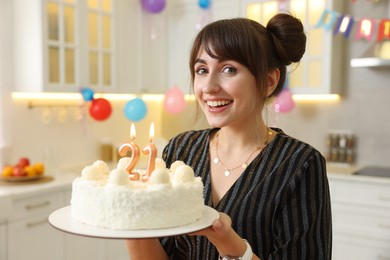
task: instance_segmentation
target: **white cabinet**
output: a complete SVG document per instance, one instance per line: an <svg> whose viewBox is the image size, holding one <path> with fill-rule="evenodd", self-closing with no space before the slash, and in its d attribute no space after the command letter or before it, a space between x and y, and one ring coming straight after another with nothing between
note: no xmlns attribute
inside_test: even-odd
<svg viewBox="0 0 390 260"><path fill-rule="evenodd" d="M40 259L44 260L57 259L61 259L63 253L62 240L62 236L58 231L53 229L47 221L47 214L44 214L9 223L8 228L9 232L8 239L8 253L9 259L15 260L32 259Z"/></svg>
<svg viewBox="0 0 390 260"><path fill-rule="evenodd" d="M78 92L81 86L88 86L93 88L97 91L108 91L112 92L115 85L114 65L116 61L115 45L116 45L114 28L115 22L115 0L109 1L77 1L55 0L13 0L13 41L15 46L14 50L14 81L15 91L38 92L42 91L51 92Z"/></svg>
<svg viewBox="0 0 390 260"><path fill-rule="evenodd" d="M0 260L6 260L7 258L7 227L5 222L1 222L1 219L0 221Z"/></svg>
<svg viewBox="0 0 390 260"><path fill-rule="evenodd" d="M333 35L332 31L325 30L324 27L316 28L319 22L323 12L326 10L333 10L342 11L343 1L311 0L294 0L288 1L266 0L243 0L244 5L243 12L245 16L259 22L265 26L272 16L282 10L287 10L302 21L307 37L306 52L298 66L294 65L290 66L288 76L289 88L295 94L339 94L342 82L341 57L342 59L342 37Z"/></svg>
<svg viewBox="0 0 390 260"><path fill-rule="evenodd" d="M89 259L104 260L128 260L128 255L126 245L124 240L105 239L85 237L66 233L53 228L48 221L48 216L54 211L69 204L71 192L69 188L49 192L45 191L29 196L27 195L19 197L13 199L12 210L8 220L1 220L0 225L0 260L21 260L30 259L51 260L55 259L62 260Z"/></svg>
<svg viewBox="0 0 390 260"><path fill-rule="evenodd" d="M84 259L105 260L128 260L129 257L127 251L126 245L124 240L108 239L103 239L97 238L87 237L64 233L65 238L64 241L64 260ZM71 196L71 190L67 190L65 193L65 202L68 206Z"/></svg>
<svg viewBox="0 0 390 260"><path fill-rule="evenodd" d="M356 176L349 178L340 178L330 176L329 180L331 189L333 221L333 259L338 260L351 259L360 260L383 259L390 259L390 184L389 180L381 182L381 178L376 178L378 181L365 181L361 178Z"/></svg>
<svg viewBox="0 0 390 260"><path fill-rule="evenodd" d="M62 192L54 192L28 197L18 198L13 201L13 204L11 216L8 222L8 234L7 238L8 244L8 259L16 260L31 259L51 260L52 259L61 259L63 252L63 242L61 233L51 227L47 220L49 214L56 209L62 206L63 198Z"/></svg>
<svg viewBox="0 0 390 260"><path fill-rule="evenodd" d="M240 15L240 1L235 1L215 0L212 4L211 10L202 10L198 5L197 1L185 0L177 0L169 2L168 18L168 47L167 54L169 58L168 63L168 88L177 85L182 89L184 93L189 93L190 85L190 80L189 59L191 44L199 30L198 26L204 25L202 21L212 21L227 18L236 17Z"/></svg>

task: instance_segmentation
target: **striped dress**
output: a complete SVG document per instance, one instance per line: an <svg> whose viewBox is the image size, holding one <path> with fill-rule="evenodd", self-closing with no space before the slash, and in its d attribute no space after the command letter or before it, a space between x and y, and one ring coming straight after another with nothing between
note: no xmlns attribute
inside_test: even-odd
<svg viewBox="0 0 390 260"><path fill-rule="evenodd" d="M211 195L209 140L210 134L219 129L210 129L185 132L172 139L164 149L163 157L168 166L177 160L183 161L194 169L196 175L201 177L205 187L204 192L205 204L214 208L220 212L224 212L231 217L233 229L251 245L253 252L263 260L268 259L284 259L309 260L331 259L332 230L330 197L324 157L311 146L287 135L279 129L273 128L278 134L249 165L217 205L213 205ZM171 259L201 259L207 260L218 259L219 254L215 247L205 237L184 235L160 239L162 244Z"/></svg>

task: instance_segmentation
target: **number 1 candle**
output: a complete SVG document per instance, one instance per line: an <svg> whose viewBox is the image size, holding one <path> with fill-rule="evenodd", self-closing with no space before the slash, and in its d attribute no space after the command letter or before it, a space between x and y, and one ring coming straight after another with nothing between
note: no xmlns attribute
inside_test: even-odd
<svg viewBox="0 0 390 260"><path fill-rule="evenodd" d="M151 174L155 168L155 162L157 154L157 149L154 143L153 144L154 134L154 124L152 121L150 128L149 135L150 143L141 151L146 155L148 155L148 161L146 174L146 178L150 177Z"/></svg>

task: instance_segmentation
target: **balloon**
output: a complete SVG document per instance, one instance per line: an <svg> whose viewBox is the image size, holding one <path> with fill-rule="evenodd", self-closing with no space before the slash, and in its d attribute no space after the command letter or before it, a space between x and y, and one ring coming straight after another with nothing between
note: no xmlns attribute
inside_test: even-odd
<svg viewBox="0 0 390 260"><path fill-rule="evenodd" d="M176 114L184 110L186 103L183 92L178 87L174 87L172 88L166 92L164 100L164 107L169 113Z"/></svg>
<svg viewBox="0 0 390 260"><path fill-rule="evenodd" d="M85 101L89 101L93 100L94 92L92 89L88 88L82 88L81 90L81 94L83 98Z"/></svg>
<svg viewBox="0 0 390 260"><path fill-rule="evenodd" d="M198 3L199 7L203 9L207 9L209 8L211 4L211 0L199 0Z"/></svg>
<svg viewBox="0 0 390 260"><path fill-rule="evenodd" d="M96 98L98 99L93 99L90 105L89 110L90 115L91 115L95 120L102 121L108 118L111 114L112 110L111 105L109 101L103 98Z"/></svg>
<svg viewBox="0 0 390 260"><path fill-rule="evenodd" d="M142 99L138 98L134 98L125 104L124 111L125 116L130 120L135 122L138 121L142 120L145 116L147 112L147 108L146 105Z"/></svg>
<svg viewBox="0 0 390 260"><path fill-rule="evenodd" d="M158 13L162 11L165 7L166 3L165 4L165 0L141 0L141 4L143 9L148 12L153 13Z"/></svg>
<svg viewBox="0 0 390 260"><path fill-rule="evenodd" d="M288 89L283 89L281 93L276 97L274 104L274 108L275 112L279 113L287 113L291 111L295 106L294 100L292 98L292 94L290 90Z"/></svg>

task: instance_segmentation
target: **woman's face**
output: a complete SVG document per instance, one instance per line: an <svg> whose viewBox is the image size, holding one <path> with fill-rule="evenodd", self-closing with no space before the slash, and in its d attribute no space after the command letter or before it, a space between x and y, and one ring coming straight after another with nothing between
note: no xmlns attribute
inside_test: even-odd
<svg viewBox="0 0 390 260"><path fill-rule="evenodd" d="M261 102L261 98L256 90L257 88L255 78L246 67L237 62L229 60L221 61L210 57L202 48L195 63L194 90L197 100L207 119L209 124L213 127L236 126L240 127L257 122L255 117L262 116L258 108L262 106Z"/></svg>

